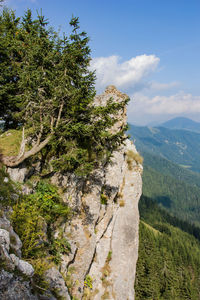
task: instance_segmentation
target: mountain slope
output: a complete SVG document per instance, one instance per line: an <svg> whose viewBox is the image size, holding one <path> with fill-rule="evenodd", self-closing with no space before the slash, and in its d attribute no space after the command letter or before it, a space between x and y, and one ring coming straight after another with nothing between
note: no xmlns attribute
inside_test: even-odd
<svg viewBox="0 0 200 300"><path fill-rule="evenodd" d="M182 129L189 130L193 131L198 132L200 133L200 123L198 122L196 122L188 118L182 117L176 117L178 118L174 118L166 122L162 123L159 127L165 127L171 129Z"/></svg>
<svg viewBox="0 0 200 300"><path fill-rule="evenodd" d="M186 168L188 168L196 172L200 172L200 155L199 151L200 147L200 134L194 132L183 130L174 130L161 127L149 128L151 127L141 127L130 125L129 132L136 145L138 150L142 153L144 152L148 152L155 155L158 155Z"/></svg>
<svg viewBox="0 0 200 300"><path fill-rule="evenodd" d="M141 217L140 228L139 258L137 263L136 282L135 284L136 300L153 299L166 300L177 299L175 300L190 299L199 299L200 289L200 263L199 259L200 251L200 243L194 237L175 226L171 226L171 216L168 215L161 209L150 199L142 197L140 201L140 213Z"/></svg>
<svg viewBox="0 0 200 300"><path fill-rule="evenodd" d="M162 174L156 171L148 166L144 166L143 181L143 193L144 195L153 199L171 213L176 216L184 220L186 220L200 226L200 187L190 185L184 182L185 181L176 180L171 176Z"/></svg>
<svg viewBox="0 0 200 300"><path fill-rule="evenodd" d="M156 171L164 175L168 175L172 177L176 180L178 180L183 181L191 185L196 185L196 186L200 187L200 175L199 173L193 172L188 169L181 167L178 165L174 163L169 160L157 155L154 155L148 152L143 152L142 150L142 155L144 159L144 165L152 168Z"/></svg>

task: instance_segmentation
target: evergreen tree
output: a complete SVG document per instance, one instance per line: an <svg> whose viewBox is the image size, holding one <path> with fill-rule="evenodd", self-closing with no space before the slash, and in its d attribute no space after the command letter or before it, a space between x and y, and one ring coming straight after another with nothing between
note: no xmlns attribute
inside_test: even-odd
<svg viewBox="0 0 200 300"><path fill-rule="evenodd" d="M67 37L59 38L58 34L47 27L48 23L43 16L38 16L36 20L32 20L32 12L28 10L22 20L16 18L13 12L4 11L0 21L5 29L1 37L5 46L7 42L7 47L2 66L4 72L1 81L2 90L0 103L2 108L1 116L4 120L6 128L18 126L22 131L22 141L19 155L15 157L7 157L3 156L2 160L5 165L13 167L18 165L28 158L36 154L42 150L42 154L55 170L75 170L80 174L85 174L91 171L94 166L98 164L99 159L105 156L109 157L110 153L124 140L125 126L118 134L111 134L109 130L117 120L115 116L122 107L127 103L128 99L119 104L114 103L111 99L106 107L96 107L93 102L95 94L94 84L95 80L94 72L89 71L90 57L89 39L85 32L80 32L78 18L72 18L70 24L73 32ZM12 74L6 77L7 69ZM27 145L29 150L25 151Z"/></svg>

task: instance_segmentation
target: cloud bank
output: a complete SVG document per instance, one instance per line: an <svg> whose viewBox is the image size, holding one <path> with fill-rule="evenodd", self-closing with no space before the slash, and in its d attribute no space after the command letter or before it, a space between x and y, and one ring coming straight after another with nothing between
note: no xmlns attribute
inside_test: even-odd
<svg viewBox="0 0 200 300"><path fill-rule="evenodd" d="M120 63L120 57L115 55L107 57L102 57L94 58L91 62L91 69L96 71L97 80L96 83L97 89L101 89L106 87L108 85L112 84L119 88L128 88L133 87L133 88L137 85L143 85L144 78L145 78L149 75L155 71L159 63L160 59L154 55L143 55L133 57L129 60Z"/></svg>
<svg viewBox="0 0 200 300"><path fill-rule="evenodd" d="M141 93L136 93L131 96L132 101L130 102L128 111L129 117L130 122L134 123L135 122L139 124L143 124L159 119L167 119L168 117L181 116L185 115L186 116L191 117L195 116L200 113L200 96L195 96L189 93L186 93L182 91L175 94L168 96L158 95L153 97L149 97Z"/></svg>
<svg viewBox="0 0 200 300"><path fill-rule="evenodd" d="M139 93L134 94L133 97L135 104L135 109L138 110L142 109L144 113L153 114L166 114L164 113L173 114L181 114L186 112L191 113L193 113L200 112L200 96L194 96L191 94L187 94L183 92L179 92L179 93L169 96L157 96L150 98Z"/></svg>

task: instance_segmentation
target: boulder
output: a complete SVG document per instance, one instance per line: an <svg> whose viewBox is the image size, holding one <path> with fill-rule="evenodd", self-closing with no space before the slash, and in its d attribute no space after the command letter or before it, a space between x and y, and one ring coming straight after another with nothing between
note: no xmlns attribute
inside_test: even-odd
<svg viewBox="0 0 200 300"><path fill-rule="evenodd" d="M49 284L49 287L50 291L54 292L54 294L56 294L59 299L61 298L64 300L70 300L71 298L68 293L68 290L64 280L62 276L58 270L54 267L46 271L45 276L46 279Z"/></svg>

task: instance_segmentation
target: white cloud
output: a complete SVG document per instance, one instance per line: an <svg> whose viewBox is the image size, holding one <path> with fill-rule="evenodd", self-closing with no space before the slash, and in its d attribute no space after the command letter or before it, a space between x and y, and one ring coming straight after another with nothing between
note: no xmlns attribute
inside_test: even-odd
<svg viewBox="0 0 200 300"><path fill-rule="evenodd" d="M120 63L120 57L115 55L108 57L102 57L94 58L91 62L91 69L96 71L97 81L96 83L97 89L105 88L108 85L112 84L119 88L128 88L144 84L143 80L147 76L155 71L160 60L159 58L154 55L144 55L146 54L134 57L129 60Z"/></svg>
<svg viewBox="0 0 200 300"><path fill-rule="evenodd" d="M153 55L143 55L133 57L129 60L121 62L120 57L115 55L108 57L102 57L94 58L91 63L91 69L96 71L97 80L96 85L97 90L100 91L108 85L113 84L119 89L121 89L128 94L132 91L133 94L128 108L128 112L129 122L142 125L150 122L166 120L171 117L183 115L190 117L197 116L200 112L200 96L195 96L191 94L183 92L184 91L175 92L180 84L180 83L176 81L167 83L163 83L152 81L151 76L156 71L160 60L157 56ZM169 95L169 89L173 94Z"/></svg>
<svg viewBox="0 0 200 300"><path fill-rule="evenodd" d="M134 100L135 106L135 108L139 109L143 108L142 111L149 114L174 114L193 113L200 112L200 96L194 96L191 94L187 94L183 92L179 92L179 93L169 96L157 96L150 98L139 93L138 93L134 95L135 101Z"/></svg>
<svg viewBox="0 0 200 300"><path fill-rule="evenodd" d="M200 96L193 96L192 94L181 91L177 93L169 96L164 96L158 95L153 97L149 97L141 93L136 93L132 95L128 110L129 120L130 122L135 123L133 122L144 124L150 121L155 121L159 119L165 119L169 117L180 116L189 116L191 117L200 113Z"/></svg>

